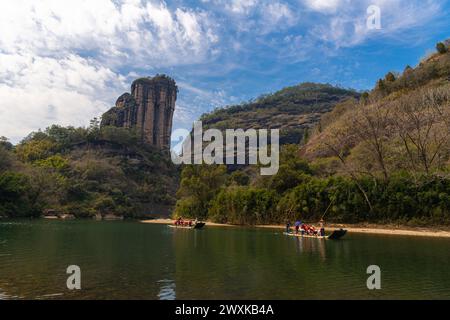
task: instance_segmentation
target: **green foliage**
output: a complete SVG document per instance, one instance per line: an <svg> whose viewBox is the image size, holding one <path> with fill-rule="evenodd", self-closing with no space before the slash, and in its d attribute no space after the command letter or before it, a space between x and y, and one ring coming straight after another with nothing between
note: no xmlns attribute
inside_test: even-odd
<svg viewBox="0 0 450 320"><path fill-rule="evenodd" d="M287 191L308 180L312 172L308 162L302 159L298 155L298 147L294 145L287 145L282 147L280 154L280 164L278 173L265 179L262 184L268 189L276 191L280 195Z"/></svg>
<svg viewBox="0 0 450 320"><path fill-rule="evenodd" d="M14 183L26 189L20 198L20 205L14 203L19 200L0 198L0 215L4 214L18 216L40 215L44 209L53 209L59 212L73 214L78 217L92 217L98 214L114 214L128 217L145 215L154 203L163 206L173 205L175 201L170 195L176 192L178 176L177 170L172 164L167 154L163 154L139 143L135 131L123 128L107 127L100 127L97 119L93 119L89 128L62 127L54 125L45 130L32 133L14 148L5 138L0 141L0 173L6 170L14 171L19 177L7 184L3 180L4 190L9 190Z"/></svg>
<svg viewBox="0 0 450 320"><path fill-rule="evenodd" d="M43 138L41 133L39 133L36 138L27 139L26 142L19 144L16 148L16 153L19 159L25 162L32 162L45 159L53 154L57 147L55 142L47 138Z"/></svg>
<svg viewBox="0 0 450 320"><path fill-rule="evenodd" d="M99 136L104 140L114 142L126 146L134 145L138 145L139 141L137 133L135 130L124 128L109 126L105 126L107 127L102 127Z"/></svg>
<svg viewBox="0 0 450 320"><path fill-rule="evenodd" d="M193 165L188 165L182 170L180 186L177 194L180 199L177 204L174 214L175 217L184 217L204 219L207 218L209 203L219 191L222 186L226 183L227 179L226 170L225 166Z"/></svg>
<svg viewBox="0 0 450 320"><path fill-rule="evenodd" d="M274 221L273 213L277 202L277 197L275 193L264 189L257 189L250 187L229 187L229 188L222 190L214 199L208 212L208 217L216 222L223 223L228 223L242 225L250 225L268 223Z"/></svg>
<svg viewBox="0 0 450 320"><path fill-rule="evenodd" d="M311 178L307 183L299 185L281 199L278 210L280 217L285 220L300 219L304 219L312 221L320 219L332 201L333 205L327 218L330 220L339 221L355 222L359 216L363 215L368 212L367 206L362 195L359 191L355 183L349 179L342 177L332 177L328 178Z"/></svg>
<svg viewBox="0 0 450 320"><path fill-rule="evenodd" d="M39 209L36 207L31 198L32 194L32 187L28 177L22 174L7 171L0 174L0 216L16 217L29 216L35 216L39 215Z"/></svg>
<svg viewBox="0 0 450 320"><path fill-rule="evenodd" d="M44 159L38 160L34 162L34 164L40 167L52 169L59 171L63 171L68 169L70 166L68 160L64 158L60 155L54 155Z"/></svg>
<svg viewBox="0 0 450 320"><path fill-rule="evenodd" d="M250 181L250 177L244 172L239 170L234 172L231 175L231 179L234 184L238 186L245 186L249 185Z"/></svg>
<svg viewBox="0 0 450 320"><path fill-rule="evenodd" d="M279 202L278 211L280 221L297 219L301 218L312 221L316 221L321 218L329 204L333 203L331 209L327 214L326 218L331 221L338 222L389 222L402 220L409 221L415 218L421 218L429 223L440 224L450 224L450 207L448 202L450 191L450 180L442 180L437 177L428 177L422 176L417 183L416 177L404 173L392 176L389 181L362 178L358 181L368 193L374 208L371 213L362 194L353 180L344 177L312 178L308 183L300 185L284 196Z"/></svg>
<svg viewBox="0 0 450 320"><path fill-rule="evenodd" d="M386 89L386 85L384 80L383 79L379 79L376 86L376 89L382 92L384 92Z"/></svg>
<svg viewBox="0 0 450 320"><path fill-rule="evenodd" d="M12 150L13 146L8 140L6 137L2 136L0 136L0 147L2 147L7 150Z"/></svg>
<svg viewBox="0 0 450 320"><path fill-rule="evenodd" d="M8 147L9 146L0 143L0 172L1 172L10 168L13 162L13 155L11 151Z"/></svg>
<svg viewBox="0 0 450 320"><path fill-rule="evenodd" d="M237 171L227 174L221 167L189 166L183 170L182 179L176 210L176 216L206 219L221 223L242 224L257 224L282 223L299 219L313 222L319 220L330 204L331 206L325 218L331 222L399 222L417 225L426 223L441 224L450 224L450 179L437 175L417 175L417 173L395 172L387 179L364 175L356 177L337 175L336 170L338 158L317 159L314 163L310 164L298 156L298 146L289 145L282 148L280 158L281 166L277 174L271 177L251 179L249 183L241 183L242 177L252 177L241 171ZM371 204L369 208L365 193Z"/></svg>
<svg viewBox="0 0 450 320"><path fill-rule="evenodd" d="M444 43L440 42L436 44L436 49L440 54L444 54L448 52L448 49Z"/></svg>
<svg viewBox="0 0 450 320"><path fill-rule="evenodd" d="M369 93L367 92L363 92L363 94L361 96L360 100L361 104L365 105L366 104L368 103L369 99Z"/></svg>
<svg viewBox="0 0 450 320"><path fill-rule="evenodd" d="M60 148L66 148L72 145L86 141L87 136L89 131L84 128L77 128L69 126L70 127L64 127L56 125L52 125L51 127L47 128L45 132L50 140L58 144Z"/></svg>
<svg viewBox="0 0 450 320"><path fill-rule="evenodd" d="M197 198L193 196L188 196L190 197L185 197L177 201L175 209L174 218L183 217L183 218L202 219L207 219L207 210L205 210L205 203L203 203Z"/></svg>
<svg viewBox="0 0 450 320"><path fill-rule="evenodd" d="M385 79L388 82L394 82L396 79L395 75L391 72L390 72L386 74Z"/></svg>

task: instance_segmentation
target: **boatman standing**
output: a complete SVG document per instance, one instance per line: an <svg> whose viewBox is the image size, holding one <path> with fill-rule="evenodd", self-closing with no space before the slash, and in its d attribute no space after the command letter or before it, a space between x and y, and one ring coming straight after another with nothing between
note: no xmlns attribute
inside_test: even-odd
<svg viewBox="0 0 450 320"><path fill-rule="evenodd" d="M290 231L291 225L289 221L287 221L286 226L286 233L290 233Z"/></svg>
<svg viewBox="0 0 450 320"><path fill-rule="evenodd" d="M325 230L324 225L325 227L325 222L322 218L319 223L320 232L320 236L323 236L321 237L325 236Z"/></svg>

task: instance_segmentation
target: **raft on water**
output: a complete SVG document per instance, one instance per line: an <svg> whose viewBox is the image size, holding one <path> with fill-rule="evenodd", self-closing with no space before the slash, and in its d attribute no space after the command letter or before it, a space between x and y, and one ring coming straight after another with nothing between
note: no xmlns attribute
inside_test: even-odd
<svg viewBox="0 0 450 320"><path fill-rule="evenodd" d="M205 225L205 223L203 222L199 222L194 225L190 226L176 225L169 225L167 226L171 228L182 229L202 229Z"/></svg>
<svg viewBox="0 0 450 320"><path fill-rule="evenodd" d="M288 236L298 237L303 238L312 238L321 239L338 240L345 236L347 232L347 230L341 229L340 230L336 230L334 231L329 235L325 236L315 235L311 235L299 233L298 234L294 233L289 233L285 232L284 234Z"/></svg>

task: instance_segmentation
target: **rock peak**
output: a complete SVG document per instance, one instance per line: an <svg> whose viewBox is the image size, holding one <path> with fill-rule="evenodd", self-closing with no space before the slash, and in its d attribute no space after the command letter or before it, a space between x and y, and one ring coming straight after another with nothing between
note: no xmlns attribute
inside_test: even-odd
<svg viewBox="0 0 450 320"><path fill-rule="evenodd" d="M129 128L133 128L137 130L139 136L144 143L154 146L159 149L166 149L170 148L170 137L172 129L173 114L177 97L178 89L174 80L166 75L156 75L155 77L139 78L132 83L131 89L131 93L125 93L117 99L116 106L111 109L102 116L102 126L113 126Z"/></svg>

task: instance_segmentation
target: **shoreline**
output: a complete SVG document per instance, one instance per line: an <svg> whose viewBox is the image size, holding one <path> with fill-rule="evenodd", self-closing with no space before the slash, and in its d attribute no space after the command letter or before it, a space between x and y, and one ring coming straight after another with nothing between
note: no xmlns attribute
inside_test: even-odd
<svg viewBox="0 0 450 320"><path fill-rule="evenodd" d="M335 229L344 228L351 233L360 233L384 235L401 236L433 237L434 238L450 238L450 230L434 230L430 228L423 228L417 227L417 228L401 226L369 224L348 225L338 224L331 224L326 226L329 229ZM284 230L286 226L280 225L266 225L244 226L227 224L223 224L210 222L206 222L206 226L219 227L248 227L272 229L279 229ZM172 224L174 220L168 219L154 219L152 220L141 220L140 223L151 224Z"/></svg>

